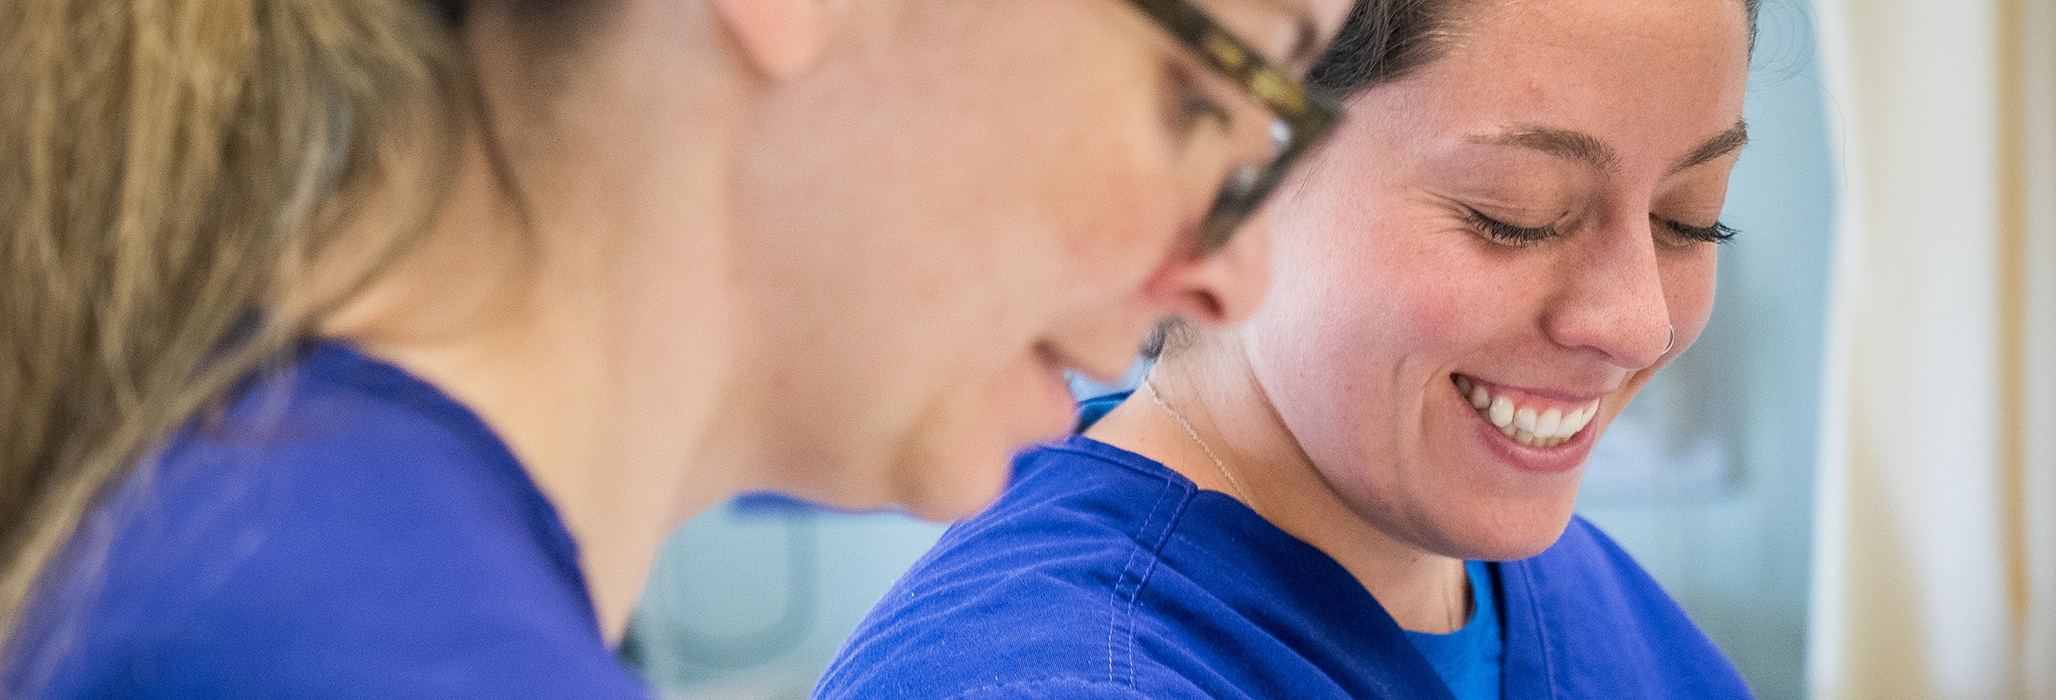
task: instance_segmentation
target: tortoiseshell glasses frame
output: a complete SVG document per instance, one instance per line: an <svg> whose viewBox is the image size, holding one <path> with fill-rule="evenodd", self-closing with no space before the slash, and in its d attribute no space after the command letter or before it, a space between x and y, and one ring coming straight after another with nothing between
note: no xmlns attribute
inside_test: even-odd
<svg viewBox="0 0 2056 700"><path fill-rule="evenodd" d="M1224 247L1239 227L1258 209L1299 160L1325 137L1339 119L1339 104L1328 91L1288 76L1281 68L1187 0L1129 0L1139 9L1159 24L1204 63L1276 116L1270 127L1277 154L1266 164L1244 164L1231 171L1201 227L1199 251L1209 253Z"/></svg>

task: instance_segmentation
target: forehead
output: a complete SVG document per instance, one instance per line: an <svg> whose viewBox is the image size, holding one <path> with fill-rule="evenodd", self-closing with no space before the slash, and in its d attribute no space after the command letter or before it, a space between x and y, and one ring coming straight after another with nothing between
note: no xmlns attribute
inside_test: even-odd
<svg viewBox="0 0 2056 700"><path fill-rule="evenodd" d="M1497 37L1503 40L1522 36L1560 43L1568 42L1573 35L1622 41L1666 40L1684 33L1711 34L1718 38L1742 41L1746 47L1747 15L1743 0L1480 0L1469 3L1458 1L1459 36L1465 38L1502 31L1511 32Z"/></svg>
<svg viewBox="0 0 2056 700"><path fill-rule="evenodd" d="M1741 118L1748 64L1746 16L1739 0L1493 0L1462 16L1448 55L1419 73L1419 92L1425 106L1442 112L1445 122L1460 129L1489 130L1516 123L1567 129L1628 141L1615 147L1633 147L1638 138L1674 133L1695 143L1728 130Z"/></svg>

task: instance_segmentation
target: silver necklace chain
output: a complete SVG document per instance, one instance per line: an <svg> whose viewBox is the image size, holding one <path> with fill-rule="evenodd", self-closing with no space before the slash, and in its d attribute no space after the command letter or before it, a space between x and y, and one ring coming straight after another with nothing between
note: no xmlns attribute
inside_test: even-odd
<svg viewBox="0 0 2056 700"><path fill-rule="evenodd" d="M1257 506L1235 476L1226 468L1224 463L1198 434L1184 417L1162 400L1161 393L1146 376L1142 384L1148 389L1153 403L1179 424L1194 442L1213 463L1244 503L1254 510Z"/></svg>

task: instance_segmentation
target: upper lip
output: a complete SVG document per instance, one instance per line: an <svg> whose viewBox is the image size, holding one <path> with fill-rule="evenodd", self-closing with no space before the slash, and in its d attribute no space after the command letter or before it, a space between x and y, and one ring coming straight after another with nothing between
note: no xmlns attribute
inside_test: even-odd
<svg viewBox="0 0 2056 700"><path fill-rule="evenodd" d="M1612 392L1609 388L1589 389L1585 388L1539 387L1509 384L1472 374L1456 372L1452 375L1467 377L1471 382L1484 385L1495 394L1510 391L1532 396L1545 400L1570 404L1582 404L1600 399Z"/></svg>

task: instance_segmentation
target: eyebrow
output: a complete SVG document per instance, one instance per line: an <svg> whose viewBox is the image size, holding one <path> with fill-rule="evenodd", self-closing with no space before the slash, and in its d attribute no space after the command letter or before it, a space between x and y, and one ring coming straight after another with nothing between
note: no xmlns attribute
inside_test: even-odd
<svg viewBox="0 0 2056 700"><path fill-rule="evenodd" d="M1710 161L1740 149L1748 143L1746 122L1738 120L1733 126L1673 163L1668 172L1675 173Z"/></svg>
<svg viewBox="0 0 2056 700"><path fill-rule="evenodd" d="M1467 140L1473 143L1527 148L1585 164L1602 171L1614 169L1619 160L1618 153L1597 138L1579 131L1534 125L1518 124L1499 134L1471 136ZM1733 126L1673 162L1666 173L1675 173L1710 161L1738 150L1748 143L1746 123L1738 120Z"/></svg>
<svg viewBox="0 0 2056 700"><path fill-rule="evenodd" d="M1500 134L1471 136L1467 140L1477 144L1520 147L1539 151L1562 158L1583 163L1600 170L1612 170L1618 162L1618 154L1602 141L1588 134L1572 130L1532 125L1516 125Z"/></svg>

